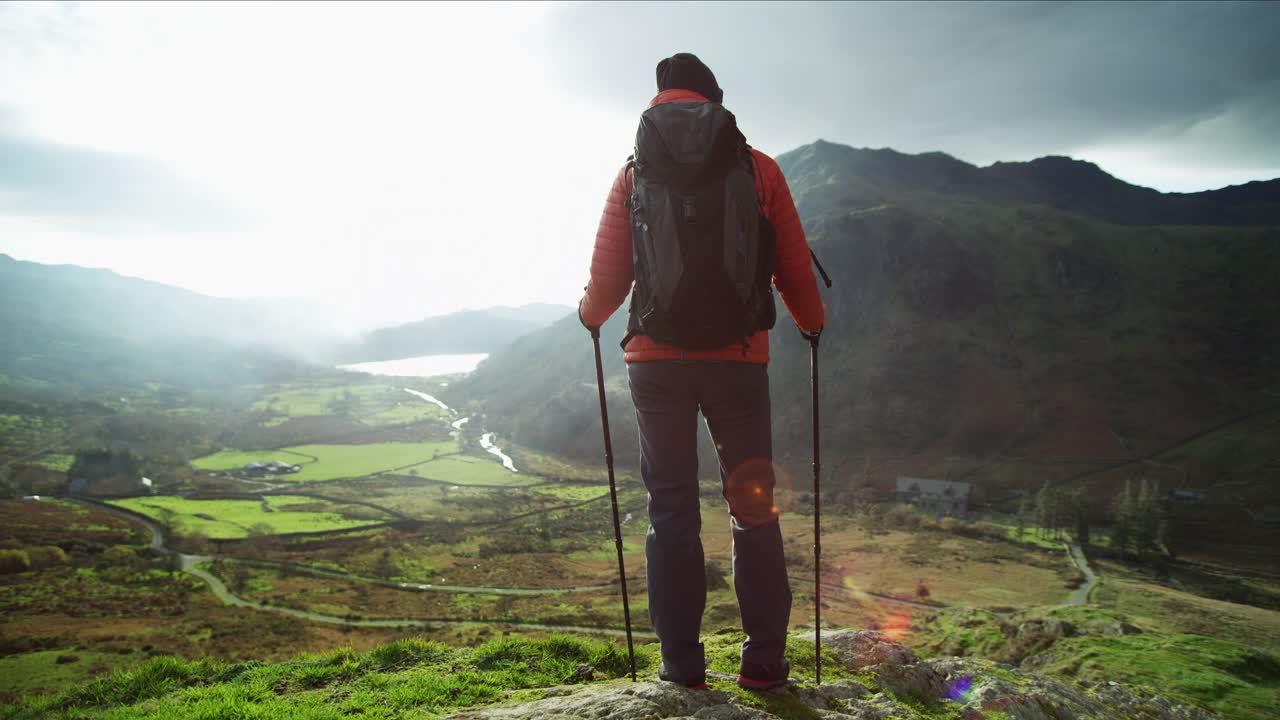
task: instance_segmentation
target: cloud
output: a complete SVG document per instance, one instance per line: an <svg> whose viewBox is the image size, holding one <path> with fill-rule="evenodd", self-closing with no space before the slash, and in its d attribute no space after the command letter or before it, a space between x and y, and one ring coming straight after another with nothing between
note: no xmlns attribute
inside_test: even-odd
<svg viewBox="0 0 1280 720"><path fill-rule="evenodd" d="M38 217L57 223L106 231L145 228L180 231L227 230L239 222L236 210L214 202L195 185L184 180L162 163L135 156L51 142L15 131L12 112L0 107L0 214Z"/></svg>
<svg viewBox="0 0 1280 720"><path fill-rule="evenodd" d="M605 104L636 108L653 93L656 60L677 51L695 51L714 69L749 139L775 154L821 138L861 146L888 146L911 152L941 150L980 164L1131 143L1156 146L1205 168L1280 168L1280 144L1274 131L1280 103L1275 70L1280 64L1280 3L965 3L679 4L582 4L562 8L554 16L549 47L558 79Z"/></svg>

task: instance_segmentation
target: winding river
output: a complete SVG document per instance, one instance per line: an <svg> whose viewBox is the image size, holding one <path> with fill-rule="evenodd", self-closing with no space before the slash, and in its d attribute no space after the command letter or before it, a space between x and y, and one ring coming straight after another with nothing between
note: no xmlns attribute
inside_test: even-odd
<svg viewBox="0 0 1280 720"><path fill-rule="evenodd" d="M495 433L486 431L480 438L481 447L498 458L506 469L513 473L519 472L510 456L506 455L493 441ZM438 406L454 415L458 412L437 398L429 394L409 388L401 388L406 392ZM462 426L469 421L471 417L464 417L449 423L456 433L460 433Z"/></svg>
<svg viewBox="0 0 1280 720"><path fill-rule="evenodd" d="M493 443L494 432L487 432L482 435L480 441L482 448L499 458L507 469L514 473L518 472L511 458Z"/></svg>

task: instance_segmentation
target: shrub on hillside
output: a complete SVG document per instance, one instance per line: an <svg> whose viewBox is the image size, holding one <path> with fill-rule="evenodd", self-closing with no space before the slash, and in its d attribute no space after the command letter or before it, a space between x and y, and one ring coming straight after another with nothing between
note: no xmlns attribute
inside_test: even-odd
<svg viewBox="0 0 1280 720"><path fill-rule="evenodd" d="M0 550L0 574L14 574L24 572L30 569L31 565L30 557L26 551L22 550Z"/></svg>
<svg viewBox="0 0 1280 720"><path fill-rule="evenodd" d="M904 505L894 505L885 514L884 520L887 525L894 528L908 530L915 529L919 527L921 523L921 517L919 513L911 507Z"/></svg>
<svg viewBox="0 0 1280 720"><path fill-rule="evenodd" d="M68 559L66 554L60 547L54 546L37 546L26 549L32 569L39 569L56 565L65 564Z"/></svg>
<svg viewBox="0 0 1280 720"><path fill-rule="evenodd" d="M120 563L131 564L139 558L136 553L132 548L122 545L113 545L103 552L103 558L113 563Z"/></svg>

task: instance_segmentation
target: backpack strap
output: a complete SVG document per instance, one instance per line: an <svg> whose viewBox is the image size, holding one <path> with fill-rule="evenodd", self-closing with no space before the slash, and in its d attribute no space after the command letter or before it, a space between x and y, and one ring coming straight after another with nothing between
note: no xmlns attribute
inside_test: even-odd
<svg viewBox="0 0 1280 720"><path fill-rule="evenodd" d="M756 158L752 148L749 144L744 144L750 160L752 171L752 175L756 182L756 186L757 198L761 214L766 214L765 211L767 206L763 188L763 183L759 181L759 170Z"/></svg>

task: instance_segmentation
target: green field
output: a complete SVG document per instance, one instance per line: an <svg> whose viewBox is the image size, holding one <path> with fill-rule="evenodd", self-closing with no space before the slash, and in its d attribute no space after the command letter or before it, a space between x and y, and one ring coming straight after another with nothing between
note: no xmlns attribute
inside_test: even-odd
<svg viewBox="0 0 1280 720"><path fill-rule="evenodd" d="M217 453L192 460L191 465L197 469L220 471L239 469L248 464L258 462L280 461L292 464L304 465L318 461L316 457L308 455L303 455L286 449L276 450L250 450L246 451L230 449L225 449Z"/></svg>
<svg viewBox="0 0 1280 720"><path fill-rule="evenodd" d="M536 487L531 490L541 494L551 495L568 503L582 502L608 496L608 486L602 486L559 484L549 484Z"/></svg>
<svg viewBox="0 0 1280 720"><path fill-rule="evenodd" d="M133 656L123 656L113 653L89 652L69 648L58 650L44 650L15 655L0 657L0 689L28 693L39 690L54 692L83 683L93 676L94 672L110 669L125 670L142 660Z"/></svg>
<svg viewBox="0 0 1280 720"><path fill-rule="evenodd" d="M491 485L520 486L546 482L543 478L522 473L514 473L506 469L496 461L464 455L450 455L418 465L412 468L418 476L460 485Z"/></svg>
<svg viewBox="0 0 1280 720"><path fill-rule="evenodd" d="M36 460L34 464L53 470L64 472L69 470L75 459L73 455L54 453L47 453Z"/></svg>
<svg viewBox="0 0 1280 720"><path fill-rule="evenodd" d="M289 418L328 415L343 415L373 425L391 425L412 423L432 419L445 419L450 415L438 406L415 397L396 386L377 384L299 387L285 389L270 393L253 405L255 410L279 413L268 425L278 424Z"/></svg>
<svg viewBox="0 0 1280 720"><path fill-rule="evenodd" d="M277 459L303 465L302 470L297 473L275 476L276 479L305 482L360 477L404 468L432 460L435 456L456 452L456 444L452 442L424 442L420 443L378 443L359 445L309 445L290 447L272 451L252 451L226 450L191 461L195 468L209 470L228 470L238 468L249 462ZM311 462L303 463L303 458L311 458Z"/></svg>
<svg viewBox="0 0 1280 720"><path fill-rule="evenodd" d="M265 410L270 409L294 417L324 415L332 413L335 406L347 397L352 398L353 404L358 405L390 390L389 386L375 385L339 385L289 388L268 394L252 407L257 410Z"/></svg>
<svg viewBox="0 0 1280 720"><path fill-rule="evenodd" d="M114 505L145 514L163 523L172 515L172 523L182 532L196 532L212 539L231 539L247 537L253 527L269 528L271 533L313 532L358 527L371 524L377 520L347 518L335 512L289 510L287 506L300 505L312 507L321 502L307 497L282 495L263 497L271 511L264 510L262 502L255 500L226 499L222 500L194 500L172 496L159 496L109 501Z"/></svg>
<svg viewBox="0 0 1280 720"><path fill-rule="evenodd" d="M361 415L360 419L376 425L391 425L412 423L430 419L444 419L448 417L448 413L438 406L413 397L405 393L407 400L396 403L370 415Z"/></svg>

